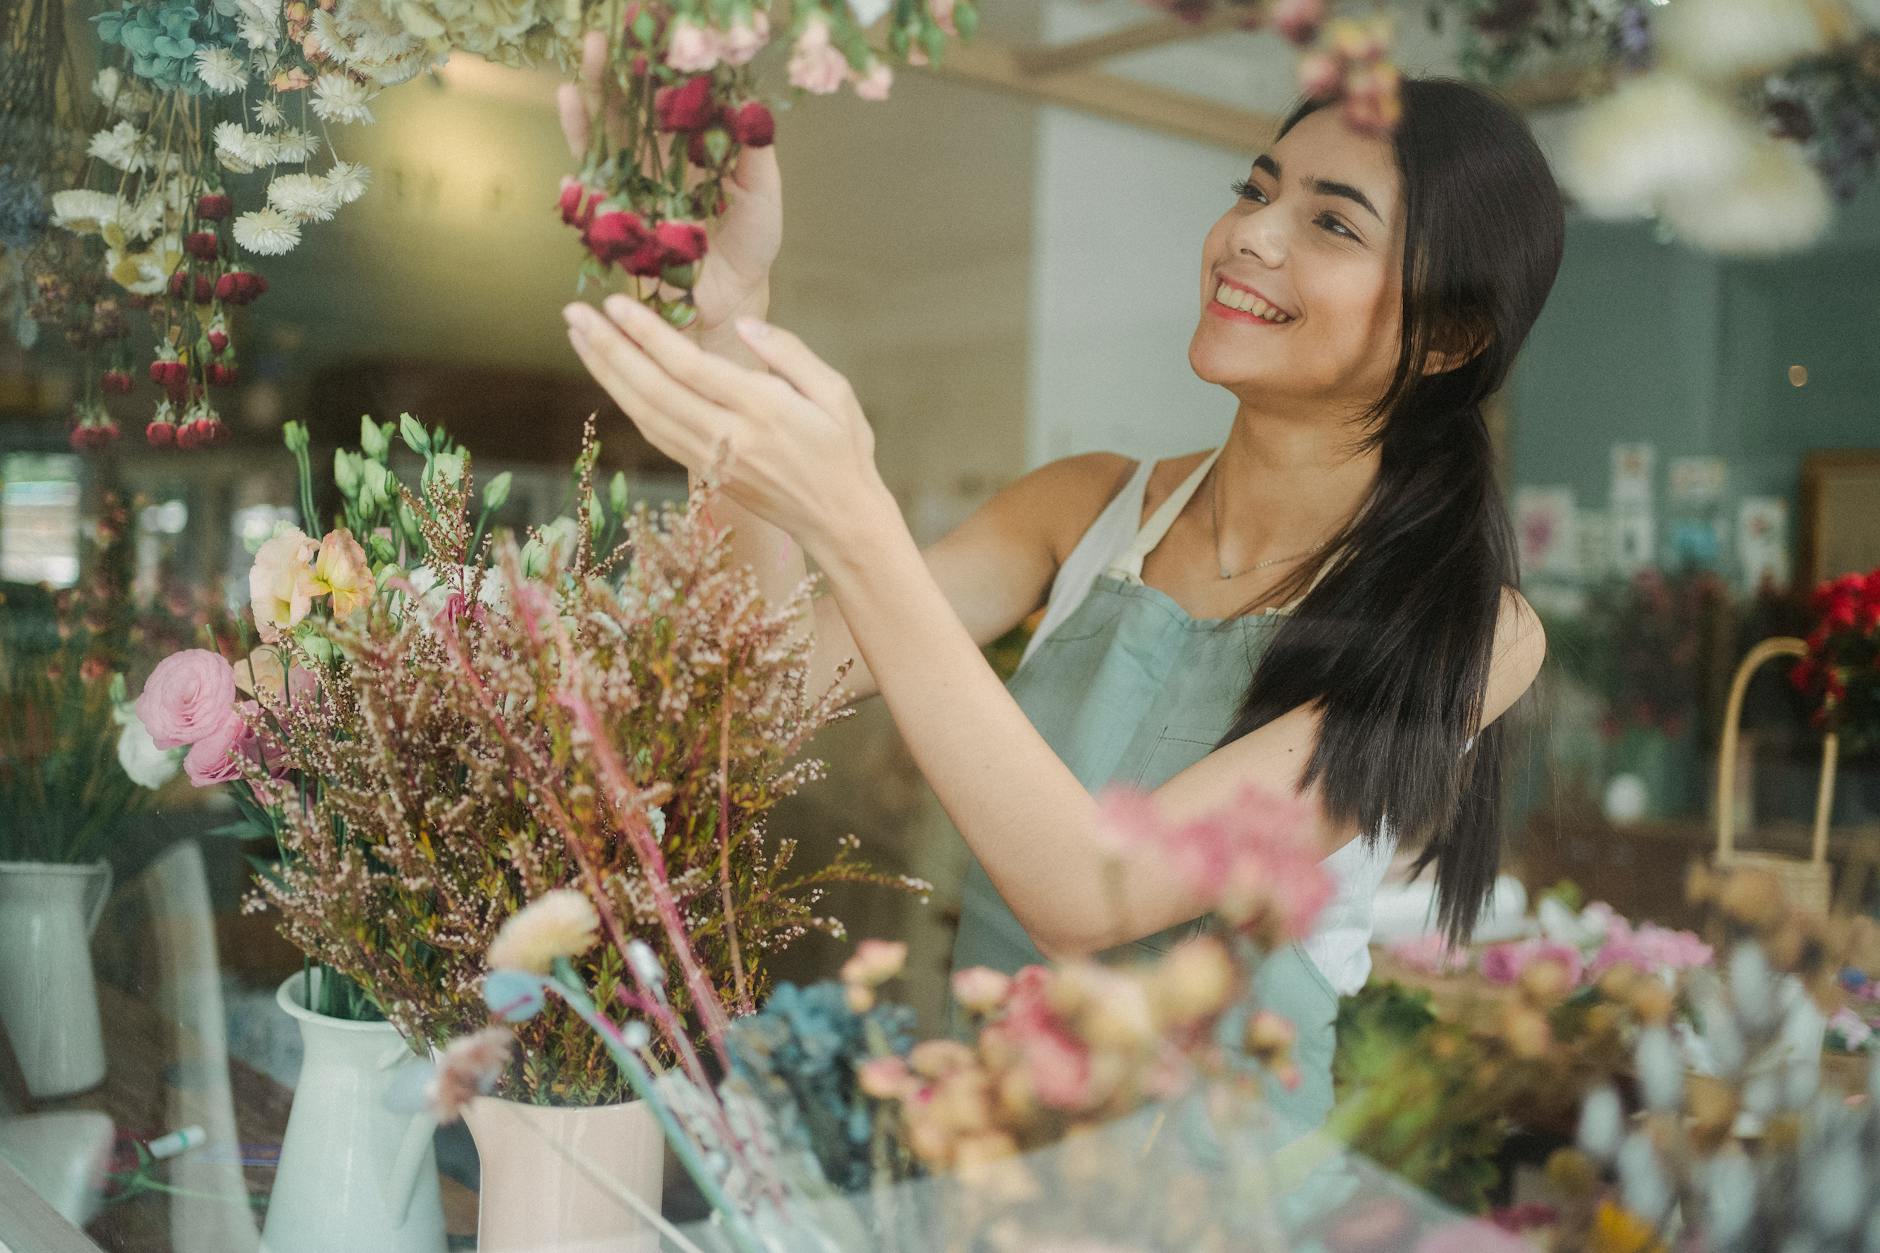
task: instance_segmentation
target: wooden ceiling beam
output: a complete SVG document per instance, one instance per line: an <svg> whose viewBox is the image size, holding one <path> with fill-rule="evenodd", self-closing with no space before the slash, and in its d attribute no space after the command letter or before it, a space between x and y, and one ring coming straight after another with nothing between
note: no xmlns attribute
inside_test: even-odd
<svg viewBox="0 0 1880 1253"><path fill-rule="evenodd" d="M1224 8L1198 22L1173 17L1132 25L1103 34L1056 45L1036 45L1019 48L1016 53L1020 66L1028 73L1044 76L1084 67L1094 62L1155 47L1202 38L1236 27L1239 15Z"/></svg>
<svg viewBox="0 0 1880 1253"><path fill-rule="evenodd" d="M983 38L949 47L939 67L927 70L937 76L999 90L1037 103L1063 106L1116 121L1217 146L1233 152L1246 153L1266 142L1277 128L1279 117L1091 69L1072 69L1042 77L1031 74L1023 65L1023 50Z"/></svg>

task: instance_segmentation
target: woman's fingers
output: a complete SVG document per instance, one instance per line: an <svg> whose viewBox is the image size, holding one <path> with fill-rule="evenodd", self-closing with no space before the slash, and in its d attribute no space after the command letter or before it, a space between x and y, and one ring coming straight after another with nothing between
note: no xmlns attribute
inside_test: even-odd
<svg viewBox="0 0 1880 1253"><path fill-rule="evenodd" d="M789 390L767 375L749 369L704 350L693 339L674 328L639 302L616 294L602 301L605 313L663 374L707 401L739 415L775 409L779 403L792 398Z"/></svg>
<svg viewBox="0 0 1880 1253"><path fill-rule="evenodd" d="M604 385L613 380L639 405L641 412L628 412L644 430L648 422L682 428L675 440L690 436L689 445L695 451L712 449L737 426L737 416L694 390L672 374L599 313L586 305L574 304L566 312L570 325L584 342L583 361ZM681 338L686 347L695 347Z"/></svg>
<svg viewBox="0 0 1880 1253"><path fill-rule="evenodd" d="M853 389L846 377L823 361L792 332L757 319L747 317L736 320L740 337L765 365L818 407L833 415L841 415L854 405Z"/></svg>

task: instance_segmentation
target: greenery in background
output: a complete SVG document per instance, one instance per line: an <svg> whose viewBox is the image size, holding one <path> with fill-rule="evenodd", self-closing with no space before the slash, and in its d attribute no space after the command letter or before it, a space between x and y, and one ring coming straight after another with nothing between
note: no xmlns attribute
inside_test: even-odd
<svg viewBox="0 0 1880 1253"><path fill-rule="evenodd" d="M129 509L117 496L105 494L96 523L85 536L80 555L81 581L64 591L16 585L0 592L0 859L85 864L111 852L151 793L128 777L117 757L128 674L141 682L141 670L156 654L188 644L197 629L217 616L209 601L178 594L136 597L130 587Z"/></svg>

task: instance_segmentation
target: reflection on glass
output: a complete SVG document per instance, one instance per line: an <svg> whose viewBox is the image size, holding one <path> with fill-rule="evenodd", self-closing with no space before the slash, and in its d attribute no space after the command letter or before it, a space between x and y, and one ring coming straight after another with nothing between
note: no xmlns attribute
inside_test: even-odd
<svg viewBox="0 0 1880 1253"><path fill-rule="evenodd" d="M68 454L36 454L14 453L0 460L0 580L68 587L76 582L79 574L78 545L80 490L77 478L78 458Z"/></svg>

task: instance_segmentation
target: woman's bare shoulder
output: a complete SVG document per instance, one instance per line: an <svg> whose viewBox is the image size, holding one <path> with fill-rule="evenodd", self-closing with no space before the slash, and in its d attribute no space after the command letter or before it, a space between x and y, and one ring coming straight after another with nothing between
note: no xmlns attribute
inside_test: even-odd
<svg viewBox="0 0 1880 1253"><path fill-rule="evenodd" d="M1134 473L1139 463L1128 457L1113 452L1092 452L1062 458L1038 467L1013 484L1013 490L1022 494L1025 508L1045 536L1055 558L1060 562Z"/></svg>

